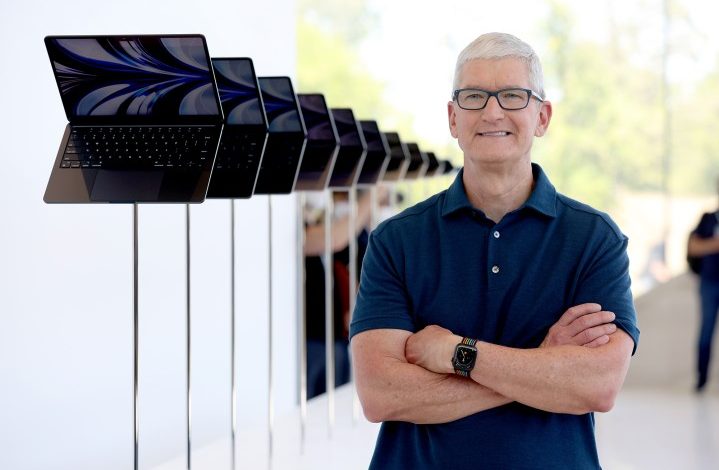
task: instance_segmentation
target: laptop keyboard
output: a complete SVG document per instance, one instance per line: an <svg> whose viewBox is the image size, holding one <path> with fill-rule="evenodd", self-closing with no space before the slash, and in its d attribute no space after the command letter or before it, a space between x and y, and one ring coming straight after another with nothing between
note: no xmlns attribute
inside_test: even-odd
<svg viewBox="0 0 719 470"><path fill-rule="evenodd" d="M263 146L265 138L265 134L258 134L235 132L226 127L221 140L215 164L215 169L235 170L255 170L262 156Z"/></svg>
<svg viewBox="0 0 719 470"><path fill-rule="evenodd" d="M142 169L147 168L203 168L212 163L215 157L216 127L194 127L186 126L168 127L164 126L120 127L73 127L61 163L62 168Z"/></svg>

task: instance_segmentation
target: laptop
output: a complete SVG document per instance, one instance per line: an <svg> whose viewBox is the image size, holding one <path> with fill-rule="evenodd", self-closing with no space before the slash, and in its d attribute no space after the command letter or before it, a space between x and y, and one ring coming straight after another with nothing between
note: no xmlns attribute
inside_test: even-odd
<svg viewBox="0 0 719 470"><path fill-rule="evenodd" d="M410 156L405 144L400 139L398 133L394 132L383 133L390 148L390 160L387 167L382 181L389 182L402 180L410 162Z"/></svg>
<svg viewBox="0 0 719 470"><path fill-rule="evenodd" d="M381 180L385 172L390 159L390 148L383 133L379 129L376 121L368 120L360 121L360 127L367 145L367 152L358 181L358 186L365 187L374 185Z"/></svg>
<svg viewBox="0 0 719 470"><path fill-rule="evenodd" d="M429 160L429 164L426 172L424 177L430 177L438 175L440 165L438 160L434 152L427 152L426 154Z"/></svg>
<svg viewBox="0 0 719 470"><path fill-rule="evenodd" d="M416 143L407 143L407 148L411 159L405 175L405 180L416 180L423 177L429 165L429 160L426 155L421 151Z"/></svg>
<svg viewBox="0 0 719 470"><path fill-rule="evenodd" d="M252 60L248 58L211 58L212 63L217 81L225 123L206 198L250 198L254 191L267 139L267 121Z"/></svg>
<svg viewBox="0 0 719 470"><path fill-rule="evenodd" d="M307 133L293 88L289 77L259 77L259 84L266 113L269 124L269 134L254 194L289 194L294 188L306 142Z"/></svg>
<svg viewBox="0 0 719 470"><path fill-rule="evenodd" d="M46 203L121 203L150 202L200 203L205 198L222 129L222 111L204 35L186 35L68 36L46 36L45 43L68 121L52 170L44 198Z"/></svg>
<svg viewBox="0 0 719 470"><path fill-rule="evenodd" d="M454 167L450 160L443 160L444 166L443 164L443 168L442 175L449 175L458 172L458 169Z"/></svg>
<svg viewBox="0 0 719 470"><path fill-rule="evenodd" d="M297 96L307 131L307 142L301 164L295 188L297 190L325 190L329 182L329 178L334 166L339 148L339 139L333 119L322 94L298 94Z"/></svg>
<svg viewBox="0 0 719 470"><path fill-rule="evenodd" d="M367 147L363 135L351 109L345 108L332 108L331 110L340 140L340 146L335 165L330 178L329 187L334 189L349 188L356 185L365 158Z"/></svg>

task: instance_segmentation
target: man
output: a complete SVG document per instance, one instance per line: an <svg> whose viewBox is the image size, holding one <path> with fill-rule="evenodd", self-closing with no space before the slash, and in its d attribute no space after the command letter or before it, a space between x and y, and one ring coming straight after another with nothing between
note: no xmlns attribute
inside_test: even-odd
<svg viewBox="0 0 719 470"><path fill-rule="evenodd" d="M609 411L623 382L638 336L628 274L627 239L606 215L557 193L539 166L531 164L532 138L544 135L552 117L552 106L544 97L541 66L533 49L512 35L493 33L478 37L459 55L448 113L450 130L464 153L464 167L450 188L384 222L372 234L363 267L359 295L350 331L357 390L368 420L383 422L370 468L599 469L592 411Z"/></svg>
<svg viewBox="0 0 719 470"><path fill-rule="evenodd" d="M697 392L702 392L707 384L713 338L719 305L719 211L703 214L698 225L689 237L688 248L688 256L701 257L700 281L701 324L698 342L698 359L697 363L698 375L696 386Z"/></svg>

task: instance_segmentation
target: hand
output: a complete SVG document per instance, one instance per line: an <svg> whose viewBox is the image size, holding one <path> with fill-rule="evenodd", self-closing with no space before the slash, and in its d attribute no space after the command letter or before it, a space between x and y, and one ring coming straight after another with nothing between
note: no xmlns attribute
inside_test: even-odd
<svg viewBox="0 0 719 470"><path fill-rule="evenodd" d="M596 347L609 343L609 335L616 331L616 325L611 323L615 318L615 313L601 310L600 304L586 303L569 308L549 330L539 348L566 345L574 345L590 347Z"/></svg>
<svg viewBox="0 0 719 470"><path fill-rule="evenodd" d="M452 365L452 359L454 355L455 346L462 341L462 337L455 335L449 330L436 325L429 325L420 331L410 336L405 343L405 356L408 362L422 367L432 372L450 374L454 372Z"/></svg>

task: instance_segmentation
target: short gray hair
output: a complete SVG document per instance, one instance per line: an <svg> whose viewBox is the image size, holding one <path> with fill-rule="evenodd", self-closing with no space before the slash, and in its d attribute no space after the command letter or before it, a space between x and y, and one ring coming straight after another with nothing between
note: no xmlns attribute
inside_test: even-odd
<svg viewBox="0 0 719 470"><path fill-rule="evenodd" d="M545 97L542 68L539 58L532 47L515 36L505 33L492 32L481 35L469 44L459 55L457 59L453 83L453 89L459 88L459 81L463 65L471 60L484 59L518 58L528 66L530 87L544 99Z"/></svg>

